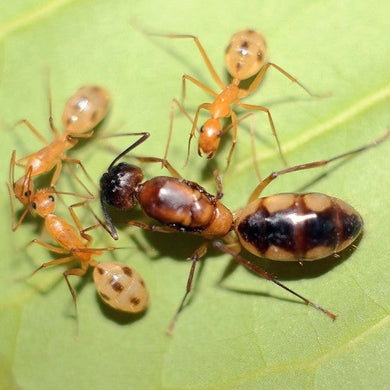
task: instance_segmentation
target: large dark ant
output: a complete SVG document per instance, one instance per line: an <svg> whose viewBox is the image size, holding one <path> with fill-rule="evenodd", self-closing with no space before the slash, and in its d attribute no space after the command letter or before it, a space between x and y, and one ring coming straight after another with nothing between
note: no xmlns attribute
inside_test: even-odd
<svg viewBox="0 0 390 390"><path fill-rule="evenodd" d="M218 174L216 177L218 191L216 196L210 194L199 184L183 179L167 160L153 157L135 157L142 162L160 162L173 176L159 176L143 182L144 175L140 167L123 162L116 164L120 159L142 143L149 137L149 133L132 133L140 138L116 157L100 179L100 198L103 211L112 237L118 239L117 231L108 212L106 204L122 210L132 209L138 202L145 214L161 223L161 225L152 225L130 220L127 224L153 231L164 232L178 231L195 234L203 237L207 240L194 252L185 294L167 332L172 333L177 318L183 307L190 290L197 261L205 254L210 243L221 250L233 256L235 260L248 269L281 287L334 320L336 315L292 290L277 280L266 271L238 255L242 246L254 255L278 261L311 261L327 257L348 247L362 233L363 219L354 208L342 200L321 193L285 193L259 198L263 190L276 178L287 173L318 167L361 152L377 145L390 137L390 128L383 136L368 144L329 159L302 164L271 173L253 191L246 206L233 214L221 203L222 187ZM238 238L229 234L233 230Z"/></svg>

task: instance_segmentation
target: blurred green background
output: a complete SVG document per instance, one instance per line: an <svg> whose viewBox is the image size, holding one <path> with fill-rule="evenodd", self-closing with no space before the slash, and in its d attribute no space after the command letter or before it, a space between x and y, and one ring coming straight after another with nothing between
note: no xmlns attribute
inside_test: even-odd
<svg viewBox="0 0 390 390"><path fill-rule="evenodd" d="M365 221L365 232L356 250L349 249L340 260L329 259L308 265L277 264L247 256L276 275L287 285L340 315L334 323L325 316L301 304L281 290L232 263L228 256L211 251L200 267L190 303L182 313L172 338L163 334L184 291L190 264L186 260L202 240L181 235L150 234L123 228L118 246L129 248L101 256L102 261L116 260L133 265L143 276L151 293L151 306L144 316L128 317L109 310L99 300L90 274L82 280L71 280L78 293L80 340L74 340L76 322L71 298L58 266L41 272L30 279L18 282L44 261L56 257L42 248L25 244L42 235L40 221L29 218L15 234L10 229L9 200L4 186L0 195L3 220L0 237L3 256L0 266L0 387L4 389L101 389L114 387L137 389L251 389L374 388L389 383L389 231L390 208L388 200L390 142L333 167L284 176L265 192L319 191L344 199L360 211ZM94 136L68 154L81 160L96 182L115 155L101 135L133 131L149 131L153 137L136 151L140 155L162 156L168 129L170 99L180 96L182 74L187 73L217 89L192 41L147 37L134 28L134 24L151 31L197 34L219 73L226 76L222 54L232 34L247 27L262 31L267 41L270 59L317 93L331 93L331 98L314 99L272 69L258 90L245 101L269 107L290 165L331 157L379 137L389 125L390 66L387 2L325 1L149 1L16 1L3 4L0 19L0 70L1 182L7 182L9 159L14 148L21 157L42 147L27 128L12 128L19 119L28 118L47 138L51 137L48 124L47 73L49 69L55 123L59 126L65 101L80 86L91 82L103 85L112 93L111 113ZM186 178L202 183L213 194L216 188L210 171L216 167L223 171L232 135L227 135L217 159L209 164L197 157L194 143L189 165L182 170L190 124L180 113L176 117L170 159ZM224 203L233 210L243 206L256 181L250 153L249 120L240 127L237 148L230 168L224 176ZM255 116L257 154L263 175L282 167L266 116L260 113ZM211 99L191 84L187 90L186 108L193 114L198 105ZM95 231L95 246L114 245L108 236ZM65 170L58 189L69 190L72 184ZM133 139L109 140L120 151ZM163 174L159 167L146 166L147 177ZM99 213L99 203L91 205Z"/></svg>

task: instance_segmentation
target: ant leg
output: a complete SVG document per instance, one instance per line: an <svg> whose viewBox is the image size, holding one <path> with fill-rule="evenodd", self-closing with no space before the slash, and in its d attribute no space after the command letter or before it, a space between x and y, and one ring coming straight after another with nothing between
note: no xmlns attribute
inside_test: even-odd
<svg viewBox="0 0 390 390"><path fill-rule="evenodd" d="M228 254L232 256L237 262L241 264L246 268L258 275L270 281L292 294L300 299L308 305L324 313L333 320L335 320L337 316L328 310L320 306L308 299L297 293L283 284L277 280L271 275L261 268L255 265L241 256L235 253L220 241L215 241L213 244L215 247Z"/></svg>
<svg viewBox="0 0 390 390"><path fill-rule="evenodd" d="M30 158L37 155L36 154L35 152L33 153L32 153L23 157L22 157L15 161L15 165L21 167L26 167L26 164L22 163L22 161L28 160Z"/></svg>
<svg viewBox="0 0 390 390"><path fill-rule="evenodd" d="M61 254L64 254L69 253L69 249L67 249L60 247L55 246L47 243L43 241L36 239L34 239L30 241L29 244L38 244L44 247L50 251ZM43 268L44 268L51 265L52 262L47 262L49 263L45 263L38 269ZM61 264L59 263L52 263L55 264ZM58 260L53 260L56 261ZM36 272L35 270L34 273Z"/></svg>
<svg viewBox="0 0 390 390"><path fill-rule="evenodd" d="M46 268L50 266L58 265L67 263L75 259L73 255L72 256L68 256L63 258L56 259L49 262L44 263L36 269L31 273L30 277L34 275L40 270L44 268ZM68 251L67 253L69 253Z"/></svg>
<svg viewBox="0 0 390 390"><path fill-rule="evenodd" d="M232 122L233 136L232 143L228 156L227 161L227 165L225 171L227 170L230 164L231 159L235 146L236 146L237 134L238 127L237 126L237 118L236 114L232 111L231 112L231 118Z"/></svg>
<svg viewBox="0 0 390 390"><path fill-rule="evenodd" d="M178 107L191 123L192 124L193 124L193 120L189 113L187 111L181 103L176 99L172 99L172 103L175 103Z"/></svg>
<svg viewBox="0 0 390 390"><path fill-rule="evenodd" d="M76 338L78 338L79 330L78 310L77 303L77 297L75 292L69 281L68 276L74 275L75 276L84 276L88 268L88 263L83 263L82 261L82 268L76 268L67 270L63 272L63 275L66 282L74 303L76 319Z"/></svg>
<svg viewBox="0 0 390 390"><path fill-rule="evenodd" d="M191 123L193 125L191 130L190 137L188 143L188 150L185 166L188 162L190 151L190 145L191 141L195 134L196 129L196 125L195 121L197 122L199 113L193 120L187 111L181 103L176 99L172 99L171 103L170 114L170 125L167 143L164 155L164 159L167 159L168 151L170 144L173 131L174 109L175 103L180 110L187 118ZM236 128L235 135L237 132L237 126L239 122L254 114L252 113L248 113L239 118L235 117ZM233 129L235 124L231 123L221 130L223 134L227 133L232 127ZM228 162L229 166L231 156L233 152L234 147L233 145L229 153ZM203 107L206 109L208 107Z"/></svg>
<svg viewBox="0 0 390 390"><path fill-rule="evenodd" d="M255 188L250 197L248 203L253 201L258 198L263 190L274 180L278 177L285 174L297 171L315 168L326 165L329 163L345 158L350 157L364 151L376 146L385 141L390 135L390 127L384 135L373 141L369 143L357 148L339 155L325 160L321 160L302 164L287 168L280 171L273 172L268 176Z"/></svg>
<svg viewBox="0 0 390 390"><path fill-rule="evenodd" d="M69 276L73 275L74 276L84 276L88 268L89 263L85 262L81 262L82 266L81 268L75 268L67 270L63 272L63 275L67 283L72 296L75 304L76 310L77 313L76 295L73 288L72 287L69 282L68 277Z"/></svg>
<svg viewBox="0 0 390 390"><path fill-rule="evenodd" d="M264 65L250 85L247 90L243 90L242 95L240 93L240 98L245 97L254 91L258 86L264 77L266 72L271 66L273 67L293 82L297 84L308 94L313 97L320 97L318 98L326 97L326 95L318 95L313 93L306 87L294 77L286 71L274 63L269 62Z"/></svg>
<svg viewBox="0 0 390 390"><path fill-rule="evenodd" d="M46 145L48 145L50 142L43 137L38 131L28 120L24 119L22 119L15 124L15 127L20 126L18 125L23 124L27 126L40 141Z"/></svg>
<svg viewBox="0 0 390 390"><path fill-rule="evenodd" d="M251 147L253 163L255 170L257 176L260 183L262 180L261 174L260 172L258 163L257 158L256 148L255 143L254 122L253 118L252 118L250 126L251 143Z"/></svg>
<svg viewBox="0 0 390 390"><path fill-rule="evenodd" d="M251 137L251 144L253 163L255 168L256 174L260 182L261 182L261 174L259 168L258 169L257 155L255 147L255 143L254 126L253 121L251 121L250 129ZM250 112L237 119L237 125L242 121L247 118L252 116L255 114L252 112ZM227 133L232 127L233 129L233 123L231 123L225 127L222 131L223 134Z"/></svg>
<svg viewBox="0 0 390 390"><path fill-rule="evenodd" d="M248 110L253 110L265 112L267 114L272 131L277 143L279 153L283 161L284 165L288 166L288 164L284 156L278 136L276 130L271 114L268 108L262 106L254 105L240 103L236 105Z"/></svg>
<svg viewBox="0 0 390 390"><path fill-rule="evenodd" d="M199 40L196 36L187 34L161 34L145 32L149 35L154 36L164 37L174 39L193 39L212 77L215 81L220 87L222 89L226 88L225 87L224 83L222 81L215 70L206 52L201 44Z"/></svg>
<svg viewBox="0 0 390 390"><path fill-rule="evenodd" d="M254 140L254 126L252 122L250 127L251 133L251 142L252 156L256 174L258 177L259 181L261 181L261 175L258 166L257 158ZM254 114L253 112L249 112L244 115L236 120L237 127L239 123L249 117L253 116ZM226 134L231 128L235 128L233 126L233 122L232 122L222 129L222 134ZM230 157L233 153L232 149L234 148L232 144L231 151L230 150L229 154ZM233 135L233 140L234 138L234 133ZM228 164L226 168L227 169L228 168ZM230 160L229 156L228 158ZM238 131L237 129L236 132Z"/></svg>
<svg viewBox="0 0 390 390"><path fill-rule="evenodd" d="M237 235L229 234L222 238L224 242L224 246L228 248L234 253L238 254L241 252L242 248L242 247L238 238L237 239Z"/></svg>
<svg viewBox="0 0 390 390"><path fill-rule="evenodd" d="M223 195L223 186L221 177L218 171L219 170L214 170L213 173L214 177L216 182L217 188L216 198L219 200L222 199Z"/></svg>
<svg viewBox="0 0 390 390"><path fill-rule="evenodd" d="M14 172L16 163L16 150L13 150L10 161L9 172L9 182L11 185L11 182L13 187L15 182L14 176Z"/></svg>
<svg viewBox="0 0 390 390"><path fill-rule="evenodd" d="M62 169L62 163L60 159L59 159L56 164L55 167L56 167L54 172L50 183L50 187L54 189L60 173Z"/></svg>
<svg viewBox="0 0 390 390"><path fill-rule="evenodd" d="M152 163L150 162L160 162L164 168L165 167L168 170L173 177L180 179L182 179L182 177L173 167L167 160L161 158L153 157L141 157L135 156L133 157L142 162Z"/></svg>
<svg viewBox="0 0 390 390"><path fill-rule="evenodd" d="M76 268L67 270L63 272L63 275L66 281L72 296L75 305L76 311L77 314L77 302L76 295L74 290L70 284L70 283L67 277L72 275L75 276L84 276L87 270L88 264L89 263L82 263L83 267L85 264L85 268Z"/></svg>
<svg viewBox="0 0 390 390"><path fill-rule="evenodd" d="M94 132L94 130L93 130L86 133L78 133L77 135L73 134L72 135L68 135L67 138L72 140L76 140L80 138L89 138L93 136Z"/></svg>
<svg viewBox="0 0 390 390"><path fill-rule="evenodd" d="M93 230L101 226L111 235L112 234L107 226L96 214L89 206L87 201L81 201L83 202L76 203L69 206L68 209L74 222L78 229L81 236L87 240L90 244L92 241L92 237L88 234L86 232ZM75 212L74 208L78 207L82 207L82 206L87 208L91 213L97 221L96 223L88 227L84 228L81 223ZM98 250L102 249L108 251L116 249L113 247L108 247L104 248L89 248L92 250Z"/></svg>
<svg viewBox="0 0 390 390"><path fill-rule="evenodd" d="M181 102L184 102L184 100L186 96L186 80L190 81L198 87L207 93L211 95L216 98L219 94L217 93L198 80L191 76L186 74L185 73L182 77L182 91ZM223 89L227 88L224 85L222 89Z"/></svg>
<svg viewBox="0 0 390 390"><path fill-rule="evenodd" d="M244 115L237 119L237 125L247 118L254 115L254 113L252 112L251 112L244 114ZM233 125L232 123L229 123L222 129L222 133L225 134L232 129Z"/></svg>
<svg viewBox="0 0 390 390"><path fill-rule="evenodd" d="M34 243L38 244L53 252L61 254L78 253L87 253L96 255L100 255L104 251L112 251L118 249L115 247L91 248L83 247L85 248L65 248L57 247L37 239L33 239L29 244ZM46 263L44 263L33 272L32 275L39 271L40 269L49 267L49 266L61 264L68 262L76 258L74 254L65 258L56 259Z"/></svg>
<svg viewBox="0 0 390 390"><path fill-rule="evenodd" d="M131 220L126 222L126 225L133 226L135 226L144 230L155 231L155 232L166 233L173 233L178 231L174 229L167 226L154 225L150 225L140 222Z"/></svg>
<svg viewBox="0 0 390 390"><path fill-rule="evenodd" d="M86 233L86 232L94 229L100 226L104 228L104 230L111 235L111 232L108 227L106 223L104 222L99 218L97 216L93 211L92 209L91 211L93 215L94 215L98 222L86 228L84 228L81 232L80 230L80 235L82 235ZM104 249L107 250L111 250L115 249L114 247L108 247ZM114 248L112 249L110 248Z"/></svg>
<svg viewBox="0 0 390 390"><path fill-rule="evenodd" d="M85 175L92 185L96 187L95 183L80 160L71 158L64 156L63 159L65 162L79 166L82 170ZM54 187L56 182L57 181L62 168L62 164L60 160L57 164L56 168L51 181L51 187ZM88 194L88 198L86 198L92 200L96 198L93 194L82 181L78 178L76 174L72 171L72 175L75 177L78 182L84 189Z"/></svg>
<svg viewBox="0 0 390 390"><path fill-rule="evenodd" d="M74 259L74 256L67 256L67 257L56 259L49 262L44 263L35 270L31 275L32 276L38 272L40 270L44 268L46 268L50 266L58 265L70 262L71 261ZM68 251L67 253L69 253Z"/></svg>
<svg viewBox="0 0 390 390"><path fill-rule="evenodd" d="M89 244L93 241L93 237L86 233L86 231L92 230L96 226L94 225L91 227L85 229L82 225L74 210L74 208L79 207L86 206L87 202L88 201L84 201L69 205L68 209L73 220L78 229L81 236L88 241L88 245ZM97 223L96 227L100 225L98 224Z"/></svg>
<svg viewBox="0 0 390 390"><path fill-rule="evenodd" d="M168 151L170 146L171 139L173 131L173 125L175 113L175 104L180 110L187 118L191 123L191 125L193 125L193 121L191 117L187 111L184 107L177 99L173 98L170 105L170 120L169 131L167 139L167 141L164 154L164 160L166 160L168 155Z"/></svg>
<svg viewBox="0 0 390 390"><path fill-rule="evenodd" d="M189 294L190 294L194 275L196 266L198 262L198 260L206 254L209 242L205 242L194 252L190 259L192 262L186 286L186 290L177 310L170 323L166 332L167 336L172 334L179 315L183 308Z"/></svg>
<svg viewBox="0 0 390 390"><path fill-rule="evenodd" d="M89 195L83 195L70 192L64 192L56 191L57 194L71 195L86 199L91 200L95 199L95 197L91 191L87 187L77 176L72 170L71 172L72 174L88 194ZM81 161L64 156L63 160L67 162L67 163L71 163L79 166L83 171L85 175L92 184L96 186L91 177L86 170ZM51 180L50 187L55 190L55 185L61 172L62 168L62 163L60 159L57 161L55 170Z"/></svg>
<svg viewBox="0 0 390 390"><path fill-rule="evenodd" d="M32 276L42 269L50 266L62 264L67 263L75 259L74 256L70 256L58 259L48 262L44 263L34 271L32 273L30 276ZM76 314L77 324L77 330L76 334L78 334L78 316L77 312L76 295L67 278L67 277L66 273L73 270L68 270L63 273L63 275L65 279L74 301Z"/></svg>

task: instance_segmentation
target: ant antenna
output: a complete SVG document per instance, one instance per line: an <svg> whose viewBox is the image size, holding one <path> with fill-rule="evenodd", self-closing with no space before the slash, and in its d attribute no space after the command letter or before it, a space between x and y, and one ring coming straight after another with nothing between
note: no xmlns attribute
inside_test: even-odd
<svg viewBox="0 0 390 390"><path fill-rule="evenodd" d="M118 155L111 163L108 168L107 171L108 172L110 171L115 163L127 154L132 150L141 144L145 141L150 137L150 133L146 132L142 132L138 133L127 133L114 135L111 137L130 136L143 136L135 142Z"/></svg>

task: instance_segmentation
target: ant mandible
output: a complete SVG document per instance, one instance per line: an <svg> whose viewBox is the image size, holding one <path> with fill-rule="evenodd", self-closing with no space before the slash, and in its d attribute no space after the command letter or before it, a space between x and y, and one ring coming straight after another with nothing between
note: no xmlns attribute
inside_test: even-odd
<svg viewBox="0 0 390 390"><path fill-rule="evenodd" d="M11 206L13 197L19 200L25 207L25 209L18 221L15 223L13 214L12 218L12 231L17 230L26 215L30 209L31 203L34 196L34 187L33 178L42 174L49 172L55 167L55 170L49 185L54 188L62 168L62 161L79 165L83 170L87 177L89 177L82 164L79 160L67 157L65 152L75 146L78 142L78 138L90 138L93 134L93 128L103 119L107 112L109 104L109 94L103 87L89 85L81 88L66 102L62 117L62 121L65 131L61 134L56 128L53 121L51 96L49 92L49 121L50 127L54 135L54 140L50 142L44 138L32 124L28 120L24 119L18 122L18 124L25 124L39 140L47 145L38 151L17 160L15 151L13 151L10 164L8 190L9 190ZM14 173L15 165L24 167L24 175L15 182Z"/></svg>
<svg viewBox="0 0 390 390"><path fill-rule="evenodd" d="M85 275L89 267L94 267L93 277L97 291L104 302L114 309L130 313L138 313L143 311L147 308L149 300L149 294L143 279L135 269L127 265L115 262L106 262L98 263L94 258L106 251L114 251L116 247L91 248L93 238L86 232L100 226L104 226L100 220L94 225L87 228L83 228L73 208L85 205L85 201L69 206L69 212L77 228L77 230L65 220L55 214L56 201L54 196L65 193L49 189L37 190L31 206L44 221L47 232L60 246L55 246L37 239L32 240L31 243L36 243L55 253L69 255L42 264L31 274L33 275L42 269L51 266L68 263L78 259L81 264L79 268L72 268L62 272L73 299L77 316L77 303L76 294L68 279L70 275L79 276Z"/></svg>
<svg viewBox="0 0 390 390"><path fill-rule="evenodd" d="M199 115L201 110L210 111L210 118L199 128L198 155L205 153L209 159L213 157L219 147L221 136L229 130L222 127L221 119L230 117L232 122L233 136L232 144L227 159L227 168L230 163L237 139L238 121L236 113L232 109L233 105L252 111L261 111L267 114L272 131L277 143L278 149L283 162L287 165L276 130L272 116L269 109L262 106L244 103L240 101L255 91L263 79L268 69L272 67L303 89L311 96L319 96L312 93L294 77L276 64L271 62L266 62L267 47L264 38L259 32L252 30L244 30L234 34L225 52L225 64L233 80L227 86L218 75L205 50L196 36L185 34L166 34L146 33L150 35L170 38L193 39L213 79L222 90L219 94L195 78L186 74L182 76L182 97L185 97L185 82L188 80L215 98L214 102L200 104L196 111L188 142L187 161L189 157L191 141L195 134ZM168 139L164 157L167 158L173 124L173 117L171 113L171 121ZM253 76L254 78L246 89L240 87L240 82ZM185 109L175 98L173 101L186 116L188 116ZM259 177L257 166L256 171Z"/></svg>
<svg viewBox="0 0 390 390"><path fill-rule="evenodd" d="M155 177L142 183L143 173L139 167L122 162L117 164L120 159L148 138L150 133L136 133L140 138L116 157L100 179L100 201L112 238L118 239L117 231L108 212L106 204L122 210L132 209L138 201L145 214L163 225L149 225L136 221L128 221L127 224L153 231L168 232L180 231L202 236L207 240L194 252L185 294L167 332L172 333L177 318L182 309L190 291L197 261L205 254L210 243L214 241L214 246L231 255L243 266L264 278L271 281L297 297L307 304L321 311L334 320L336 315L292 290L277 280L266 271L238 255L242 246L254 255L278 261L300 261L321 259L332 255L346 248L358 237L362 230L363 224L362 218L354 208L341 200L324 194L310 193L300 193L278 194L263 198L259 198L262 191L276 178L288 173L323 166L334 161L354 155L377 145L389 137L390 129L385 135L371 143L329 159L302 164L274 172L264 179L253 191L246 206L233 214L219 201L222 197L222 186L218 175L216 176L218 188L217 196L213 196L198 184L181 178L177 171L164 159L152 157L134 157L143 162L160 162L167 168L173 177L163 176ZM229 235L233 230L238 238Z"/></svg>

